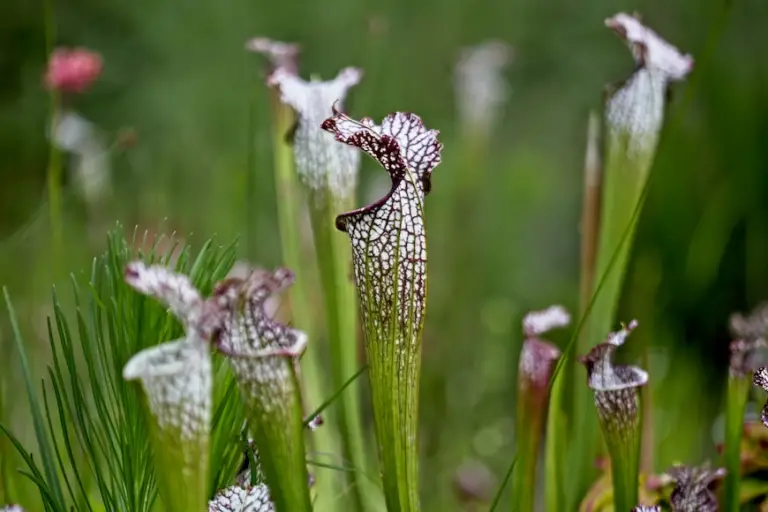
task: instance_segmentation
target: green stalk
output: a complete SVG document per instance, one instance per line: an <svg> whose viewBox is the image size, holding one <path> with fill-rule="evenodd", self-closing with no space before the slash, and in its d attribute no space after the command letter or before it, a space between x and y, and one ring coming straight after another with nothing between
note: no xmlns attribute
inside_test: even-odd
<svg viewBox="0 0 768 512"><path fill-rule="evenodd" d="M640 444L641 433L639 427L624 431L615 431L603 421L602 428L608 446L611 462L614 510L631 510L638 502L638 487Z"/></svg>
<svg viewBox="0 0 768 512"><path fill-rule="evenodd" d="M579 359L587 368L589 390L593 392L593 403L596 409L604 440L610 454L612 479L614 511L629 510L638 503L638 486L642 415L640 397L640 388L646 385L649 377L647 372L638 367L614 365L613 360L616 350L622 345L637 323L632 321L620 331L609 334L605 342L597 345L585 356Z"/></svg>
<svg viewBox="0 0 768 512"><path fill-rule="evenodd" d="M308 270L304 264L301 249L300 219L301 197L299 185L294 170L292 149L286 140L286 136L291 130L294 120L294 112L290 107L281 103L277 91L271 89L273 121L274 164L277 198L278 218L284 263L296 273L296 283L289 292L293 322L296 327L312 335L316 332L313 328L311 312L309 308L309 295ZM317 404L322 402L325 393L321 377L321 367L317 344L310 344L302 359L302 376L305 399L309 404ZM317 510L328 510L336 493L337 487L335 473L317 474L316 484L318 495ZM315 450L322 453L337 453L330 429L318 429L311 438Z"/></svg>
<svg viewBox="0 0 768 512"><path fill-rule="evenodd" d="M49 211L51 227L53 249L52 249L54 265L60 265L63 246L62 209L62 174L61 153L51 134L51 139L49 147L49 159L47 169L47 183L49 203ZM44 0L45 45L48 58L53 53L56 35L53 0ZM61 109L61 95L54 87L49 90L49 106L50 110L49 121L49 128L52 133L57 124Z"/></svg>
<svg viewBox="0 0 768 512"><path fill-rule="evenodd" d="M351 277L352 252L345 235L335 228L335 218L338 212L353 210L353 198L338 198L329 188L319 193L311 193L311 218L323 291L330 353L333 389L341 388L358 370L357 303L356 292ZM349 389L338 397L339 423L344 460L360 471L368 468L360 407L360 385L355 381L349 385ZM358 510L370 510L369 481L355 472L349 472L349 483L352 495Z"/></svg>
<svg viewBox="0 0 768 512"><path fill-rule="evenodd" d="M741 443L745 410L751 384L751 378L743 375L736 375L732 373L729 377L728 382L726 404L726 418L724 452L723 456L726 473L721 505L724 512L736 512L740 511L739 492L741 465Z"/></svg>
<svg viewBox="0 0 768 512"><path fill-rule="evenodd" d="M565 372L556 372L551 388L546 427L544 471L544 510L562 510L566 501L564 471L568 446L566 442L568 429L569 419L563 408L565 388L569 383ZM572 364L564 359L561 364Z"/></svg>
<svg viewBox="0 0 768 512"><path fill-rule="evenodd" d="M414 512L420 510L418 491L418 454L415 441L417 436L418 414L418 379L421 363L421 351L419 346L410 356L400 351L395 352L388 349L395 345L395 339L379 339L376 334L372 334L367 349L370 367L370 379L375 423L387 510L391 512ZM412 339L420 339L420 328L418 334L412 333Z"/></svg>
<svg viewBox="0 0 768 512"><path fill-rule="evenodd" d="M309 512L313 509L308 490L308 478L304 439L303 410L297 377L291 360L283 357L278 363L284 367L278 373L288 373L289 384L285 386L278 383L273 384L273 389L247 394L246 407L250 427L259 450L260 461L276 510L280 512ZM277 395L271 395L277 388L281 388ZM279 401L280 407L269 406ZM264 400L265 393L270 396L270 400Z"/></svg>
<svg viewBox="0 0 768 512"><path fill-rule="evenodd" d="M513 477L512 510L516 512L533 512L535 503L538 461L548 400L549 381L553 368L553 364L561 355L556 348L548 343L537 339L527 339L524 344L520 357L516 421L517 462Z"/></svg>

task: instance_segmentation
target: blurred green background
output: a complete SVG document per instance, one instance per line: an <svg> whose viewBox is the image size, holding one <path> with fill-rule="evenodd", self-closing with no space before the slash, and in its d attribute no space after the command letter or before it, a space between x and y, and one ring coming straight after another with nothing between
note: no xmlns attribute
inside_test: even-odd
<svg viewBox="0 0 768 512"><path fill-rule="evenodd" d="M439 129L445 148L427 203L427 225L430 236L430 302L425 338L422 392L423 495L425 510L457 509L456 481L483 484L482 465L500 478L513 453L515 379L523 313L559 302L576 312L578 293L580 195L588 111L601 108L603 86L626 78L634 66L625 45L603 25L603 19L619 11L639 11L649 25L697 61L691 78L675 86L618 318L641 321L633 340L653 346L650 370L656 408L656 470L678 460L695 462L710 456L722 435L718 420L726 369L728 313L747 310L768 295L768 4L762 0L607 1L435 0L374 2L346 0L268 2L248 1L50 0L48 13L40 0L4 0L0 26L0 284L10 287L32 350L43 347L51 284L67 284L67 272L83 270L104 247L106 232L117 221L154 232L179 232L195 245L216 234L223 243L241 235L241 258L270 267L281 264L272 173L268 94L263 82L263 60L243 50L246 39L258 35L302 44L301 73L331 78L342 66L362 66L366 75L345 104L348 112L377 119L396 109L419 113L429 128ZM40 81L47 58L45 32L54 27L56 46L84 46L102 53L105 71L91 91L75 100L76 111L99 127L111 144L129 129L136 139L129 147L114 146L110 159L114 197L95 214L87 209L68 178L65 185L65 253L53 258L46 194L48 96ZM460 48L493 37L514 47L514 61L505 73L513 90L484 160L470 158L455 107L453 70ZM19 396L17 366L4 311L0 315L1 419L23 432L27 405ZM361 205L384 171L365 158L358 197ZM456 216L454 200L473 181L473 199ZM40 348L33 359L41 372L48 354ZM465 264L457 268L451 261L459 251ZM10 453L3 438L1 457Z"/></svg>

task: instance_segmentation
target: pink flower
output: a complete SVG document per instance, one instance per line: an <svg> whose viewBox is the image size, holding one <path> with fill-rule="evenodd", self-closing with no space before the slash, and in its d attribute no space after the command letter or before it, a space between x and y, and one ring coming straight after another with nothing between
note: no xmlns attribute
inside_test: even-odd
<svg viewBox="0 0 768 512"><path fill-rule="evenodd" d="M102 59L99 54L82 48L60 48L55 50L51 56L45 76L45 84L49 89L73 93L82 93L98 78L102 70Z"/></svg>

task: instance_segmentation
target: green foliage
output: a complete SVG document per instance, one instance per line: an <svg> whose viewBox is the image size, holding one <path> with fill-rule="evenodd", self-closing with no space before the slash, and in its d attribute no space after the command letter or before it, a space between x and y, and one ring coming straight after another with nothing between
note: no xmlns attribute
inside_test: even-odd
<svg viewBox="0 0 768 512"><path fill-rule="evenodd" d="M135 257L136 236L129 245L119 229L110 234L108 250L104 256L95 259L86 283L72 275L73 312L68 312L54 289L52 318L48 320L49 343L53 361L38 389L27 363L26 348L6 289L6 298L23 367L38 447L35 455L27 449L4 427L28 467L22 471L38 486L46 511L97 510L152 511L157 498L156 477L148 442L149 437L144 419L142 398L137 388L123 380L122 369L130 357L143 348L178 337L182 328L157 302L137 294L123 282L123 270L126 263ZM244 420L240 400L227 367L218 358L215 363L215 412L212 441L210 494L232 480L241 456L239 434ZM161 255L157 250L158 239L146 254L139 250L138 257L167 264L173 263L177 270L188 272L196 285L207 293L215 282L223 278L234 262L235 246L217 247L209 240L194 257L190 247L172 243L173 250Z"/></svg>

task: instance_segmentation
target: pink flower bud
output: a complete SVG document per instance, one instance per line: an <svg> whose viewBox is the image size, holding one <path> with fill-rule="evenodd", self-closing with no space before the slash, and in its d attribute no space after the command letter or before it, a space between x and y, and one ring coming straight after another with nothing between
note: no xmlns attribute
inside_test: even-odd
<svg viewBox="0 0 768 512"><path fill-rule="evenodd" d="M100 55L94 52L80 48L69 49L65 48L59 48L52 53L45 76L45 83L47 88L64 92L77 93L82 93L98 78L102 70L102 59Z"/></svg>

